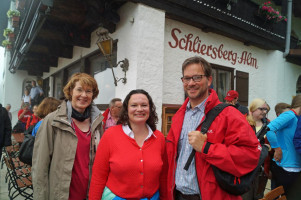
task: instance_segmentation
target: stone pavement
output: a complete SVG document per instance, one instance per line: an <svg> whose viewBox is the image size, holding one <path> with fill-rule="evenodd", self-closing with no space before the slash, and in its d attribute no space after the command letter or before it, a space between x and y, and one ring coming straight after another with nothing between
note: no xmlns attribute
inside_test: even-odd
<svg viewBox="0 0 301 200"><path fill-rule="evenodd" d="M0 200L9 200L8 193L8 186L6 182L5 184L5 178L6 172L7 170L5 165L4 164L3 169L0 169ZM268 180L268 181L265 192L266 193L270 191L270 180ZM14 199L17 200L24 200L24 197L20 196L18 196L18 197Z"/></svg>

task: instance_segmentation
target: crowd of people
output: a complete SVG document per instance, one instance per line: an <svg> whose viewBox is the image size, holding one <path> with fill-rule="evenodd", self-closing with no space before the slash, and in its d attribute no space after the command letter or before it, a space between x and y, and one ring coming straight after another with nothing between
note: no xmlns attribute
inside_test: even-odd
<svg viewBox="0 0 301 200"><path fill-rule="evenodd" d="M212 88L212 67L204 58L195 56L185 60L182 66L182 84L187 98L172 119L171 127L166 138L156 127L158 120L155 105L149 93L142 89L132 90L123 101L119 98L112 99L107 110L103 114L92 101L98 96L99 92L96 80L88 74L82 73L73 74L63 90L65 99L60 101L49 96L40 102L44 91L32 81L32 90L25 90L18 116L19 121L35 138L32 159L32 178L34 190L33 199L67 200L102 199L106 200L128 199L209 200L214 199L233 200L237 199L252 200L262 198L268 179L271 179L271 189L283 186L287 196L292 198L298 189L298 180L301 174L301 106L301 94L292 99L292 104L280 103L275 106L277 119L270 121L267 115L271 108L264 99L258 98L252 100L248 108L239 104L237 91L231 90L226 93L225 102L232 105L227 107L215 118L207 132L200 132L202 124L213 108L221 103L216 93ZM269 154L256 174L248 191L240 196L223 189L216 177L212 165L238 179L253 171L257 167L263 146L269 147ZM10 137L11 123L10 104L4 109L0 103L1 125L0 147L11 145ZM184 167L190 157L191 161L188 170Z"/></svg>

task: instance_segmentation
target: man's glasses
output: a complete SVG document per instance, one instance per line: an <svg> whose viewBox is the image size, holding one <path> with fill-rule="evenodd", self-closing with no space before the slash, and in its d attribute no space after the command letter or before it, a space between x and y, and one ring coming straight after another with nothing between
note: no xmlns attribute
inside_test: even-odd
<svg viewBox="0 0 301 200"><path fill-rule="evenodd" d="M268 109L266 108L259 107L258 109L261 111L265 111L268 112Z"/></svg>
<svg viewBox="0 0 301 200"><path fill-rule="evenodd" d="M200 82L204 76L205 77L207 76L205 75L196 75L191 77L187 77L185 76L181 78L181 79L183 83L189 83L191 79L195 82Z"/></svg>

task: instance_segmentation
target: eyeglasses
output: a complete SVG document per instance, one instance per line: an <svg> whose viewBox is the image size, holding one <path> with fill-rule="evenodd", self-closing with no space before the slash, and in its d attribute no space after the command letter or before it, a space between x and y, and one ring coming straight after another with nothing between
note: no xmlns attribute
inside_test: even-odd
<svg viewBox="0 0 301 200"><path fill-rule="evenodd" d="M259 109L260 111L264 111L268 112L268 109L266 108L265 108L260 107L256 109Z"/></svg>
<svg viewBox="0 0 301 200"><path fill-rule="evenodd" d="M191 77L187 77L185 76L181 78L181 79L183 83L189 83L191 79L195 82L200 82L204 76L205 77L207 76L205 75L196 75Z"/></svg>
<svg viewBox="0 0 301 200"><path fill-rule="evenodd" d="M75 88L76 92L81 95L81 93L82 95L84 91L86 94L86 95L90 95L89 96L93 94L93 91L91 90L84 90L81 88Z"/></svg>

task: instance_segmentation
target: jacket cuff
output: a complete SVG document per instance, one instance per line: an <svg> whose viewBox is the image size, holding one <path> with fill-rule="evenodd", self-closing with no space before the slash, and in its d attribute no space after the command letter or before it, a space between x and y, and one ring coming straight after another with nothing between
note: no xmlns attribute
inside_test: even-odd
<svg viewBox="0 0 301 200"><path fill-rule="evenodd" d="M203 147L203 152L204 154L208 154L208 152L209 148L212 143L211 143L207 141L204 148Z"/></svg>

